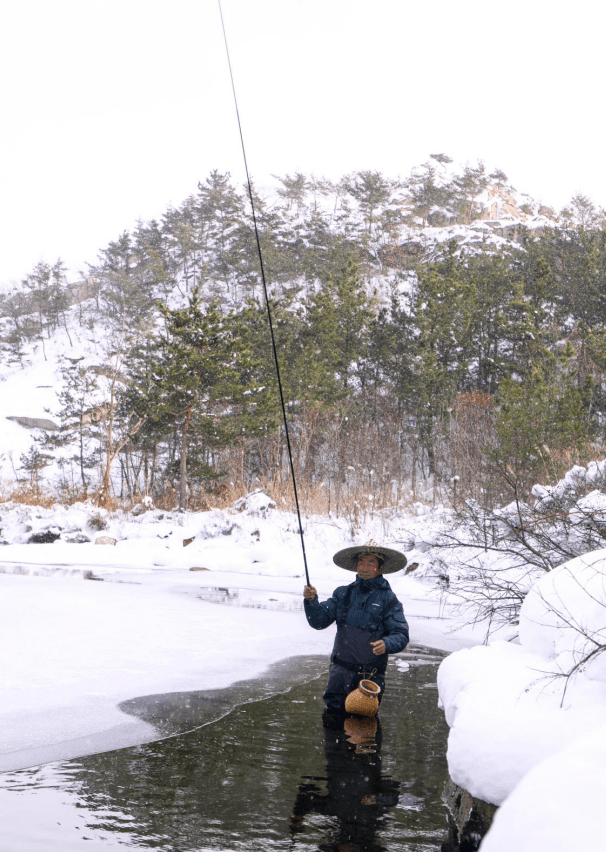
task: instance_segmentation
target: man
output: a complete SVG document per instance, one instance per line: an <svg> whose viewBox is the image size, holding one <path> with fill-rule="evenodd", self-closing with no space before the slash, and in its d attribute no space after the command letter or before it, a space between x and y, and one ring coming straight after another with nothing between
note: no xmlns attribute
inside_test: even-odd
<svg viewBox="0 0 606 852"><path fill-rule="evenodd" d="M327 684L323 699L329 711L340 712L344 711L345 698L363 678L370 678L381 687L380 700L383 695L388 654L402 651L409 642L409 632L402 606L383 575L400 570L406 565L406 557L397 551L380 546L371 541L366 545L347 548L334 555L333 561L340 567L357 573L356 581L346 586L338 587L327 601L320 604L315 587L309 586L304 587L304 605L308 623L315 629L324 629L336 621L337 629Z"/></svg>

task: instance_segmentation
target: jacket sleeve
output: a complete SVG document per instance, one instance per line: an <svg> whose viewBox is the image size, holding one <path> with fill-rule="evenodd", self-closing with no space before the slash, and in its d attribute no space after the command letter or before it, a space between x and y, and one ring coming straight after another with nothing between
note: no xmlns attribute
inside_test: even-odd
<svg viewBox="0 0 606 852"><path fill-rule="evenodd" d="M407 645L409 641L409 627L404 614L402 604L394 595L394 600L388 611L384 619L384 624L385 632L383 638L386 648L387 653L396 653L403 650Z"/></svg>
<svg viewBox="0 0 606 852"><path fill-rule="evenodd" d="M311 601L304 600L304 608L308 623L313 628L317 630L324 629L332 624L336 618L338 602L337 597L339 590L338 588L330 599L324 602L320 603L317 596Z"/></svg>

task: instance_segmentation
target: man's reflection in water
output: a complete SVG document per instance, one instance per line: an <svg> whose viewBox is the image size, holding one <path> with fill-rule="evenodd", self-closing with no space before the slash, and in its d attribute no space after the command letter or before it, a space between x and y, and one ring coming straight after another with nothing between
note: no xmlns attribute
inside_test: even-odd
<svg viewBox="0 0 606 852"><path fill-rule="evenodd" d="M386 848L376 840L375 833L386 824L385 815L389 808L398 803L399 782L381 775L381 730L379 719L331 714L325 711L323 717L326 763L326 777L309 779L307 783L300 784L291 819L291 837L305 831L304 822L305 815L313 813L336 818L337 824L330 837L318 847L323 852L382 852ZM323 781L326 785L326 793L321 788L313 781Z"/></svg>

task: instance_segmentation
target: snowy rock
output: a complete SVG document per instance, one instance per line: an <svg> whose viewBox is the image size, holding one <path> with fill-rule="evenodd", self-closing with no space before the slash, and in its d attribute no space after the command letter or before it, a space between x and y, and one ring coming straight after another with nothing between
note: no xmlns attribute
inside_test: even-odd
<svg viewBox="0 0 606 852"><path fill-rule="evenodd" d="M131 516L137 517L145 513L146 511L154 509L153 501L151 496L147 495L142 498L142 500L133 507L130 512Z"/></svg>
<svg viewBox="0 0 606 852"><path fill-rule="evenodd" d="M592 491L577 501L576 505L577 513L572 515L571 519L574 524L575 521L582 522L585 515L591 515L594 521L606 519L606 494L596 489Z"/></svg>
<svg viewBox="0 0 606 852"><path fill-rule="evenodd" d="M7 419L13 421L26 428L31 429L41 429L45 431L58 431L57 425L49 419L41 418L36 418L17 416L7 416Z"/></svg>
<svg viewBox="0 0 606 852"><path fill-rule="evenodd" d="M215 538L220 535L229 536L239 527L232 520L226 517L226 513L219 511L212 511L214 512L204 513L205 517L198 531L191 535L183 539L183 547L187 547L195 541L203 541Z"/></svg>
<svg viewBox="0 0 606 852"><path fill-rule="evenodd" d="M144 502L140 502L133 507L130 511L130 513L133 517L137 517L145 513L149 508Z"/></svg>
<svg viewBox="0 0 606 852"><path fill-rule="evenodd" d="M80 532L73 535L66 536L64 540L69 543L74 543L78 544L89 543L91 539L83 533Z"/></svg>
<svg viewBox="0 0 606 852"><path fill-rule="evenodd" d="M109 536L101 535L103 536L98 536L95 540L95 545L116 545L117 541L116 539Z"/></svg>
<svg viewBox="0 0 606 852"><path fill-rule="evenodd" d="M465 790L448 779L444 788L443 799L451 814L456 830L456 837L452 838L452 848L463 849L477 849L480 841L492 823L496 810L495 806L473 797Z"/></svg>
<svg viewBox="0 0 606 852"><path fill-rule="evenodd" d="M595 484L601 481L603 481L606 476L606 460L600 461L593 461L588 464L586 471L586 482L589 484Z"/></svg>
<svg viewBox="0 0 606 852"><path fill-rule="evenodd" d="M576 495L585 488L594 485L604 488L606 476L606 460L590 462L586 468L577 465L573 466L555 486L547 486L535 485L532 489L533 495L538 498L535 508L542 510L549 509L555 502L566 505L574 505Z"/></svg>
<svg viewBox="0 0 606 852"><path fill-rule="evenodd" d="M258 489L237 500L233 505L233 509L238 512L246 512L253 516L265 517L267 512L276 508L276 503L260 489Z"/></svg>
<svg viewBox="0 0 606 852"><path fill-rule="evenodd" d="M502 641L489 646L457 652L446 659L440 668L438 678L439 693L450 728L447 756L450 778L474 796L492 804L501 805L529 771L579 736L580 732L594 727L603 720L604 705L582 706L572 713L560 709L561 688L557 679L549 679L544 658L527 652L523 648Z"/></svg>
<svg viewBox="0 0 606 852"><path fill-rule="evenodd" d="M569 490L574 491L585 484L586 476L586 468L576 465L566 473L563 481Z"/></svg>
<svg viewBox="0 0 606 852"><path fill-rule="evenodd" d="M27 543L30 544L48 544L53 542L60 538L60 533L51 531L52 530L46 530L46 531L35 533L30 536Z"/></svg>
<svg viewBox="0 0 606 852"><path fill-rule="evenodd" d="M421 553L426 553L434 547L437 542L437 540L430 536L426 536L430 540L424 540L420 539L416 541L415 545L415 549Z"/></svg>
<svg viewBox="0 0 606 852"><path fill-rule="evenodd" d="M545 500L551 497L551 488L537 484L535 484L531 490L532 495L536 497L540 500Z"/></svg>

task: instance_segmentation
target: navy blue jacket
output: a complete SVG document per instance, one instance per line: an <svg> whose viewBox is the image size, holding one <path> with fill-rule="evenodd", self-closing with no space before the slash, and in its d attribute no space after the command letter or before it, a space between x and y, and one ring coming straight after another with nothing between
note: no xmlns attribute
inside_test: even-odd
<svg viewBox="0 0 606 852"><path fill-rule="evenodd" d="M371 580L363 580L358 576L353 584L338 587L327 601L320 603L317 596L311 601L305 600L305 611L308 622L313 629L324 629L336 621L337 625L337 636L335 640L335 651L338 645L340 628L354 627L372 634L375 639L383 639L387 654L399 652L405 648L409 640L409 629L404 614L402 605L383 576L379 576Z"/></svg>

